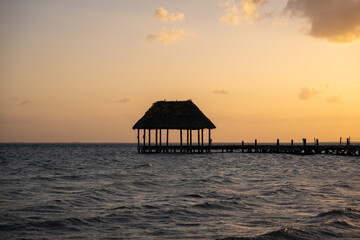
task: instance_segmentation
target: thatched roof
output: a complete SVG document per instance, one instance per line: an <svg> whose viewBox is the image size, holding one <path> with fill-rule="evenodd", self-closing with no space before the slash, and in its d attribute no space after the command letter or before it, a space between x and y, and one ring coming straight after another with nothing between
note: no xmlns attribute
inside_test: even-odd
<svg viewBox="0 0 360 240"><path fill-rule="evenodd" d="M133 129L202 129L207 128L212 129L216 128L215 126L201 111L190 99L186 101L161 101L155 102L149 110L145 114L133 127Z"/></svg>

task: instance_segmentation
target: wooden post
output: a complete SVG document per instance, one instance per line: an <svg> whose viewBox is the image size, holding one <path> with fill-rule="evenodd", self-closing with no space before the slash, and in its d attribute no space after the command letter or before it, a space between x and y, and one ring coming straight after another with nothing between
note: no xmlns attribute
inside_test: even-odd
<svg viewBox="0 0 360 240"><path fill-rule="evenodd" d="M156 130L156 136L155 134L156 140L156 147L158 144L158 129L154 129Z"/></svg>
<svg viewBox="0 0 360 240"><path fill-rule="evenodd" d="M149 136L148 137L148 144L150 147L151 143L151 129L148 129Z"/></svg>
<svg viewBox="0 0 360 240"><path fill-rule="evenodd" d="M204 151L204 147L203 149L204 143L204 129L201 129L201 146L202 146L201 150L202 154Z"/></svg>
<svg viewBox="0 0 360 240"><path fill-rule="evenodd" d="M192 129L188 130L190 131L190 146L192 146ZM189 152L192 153L192 148L190 148Z"/></svg>
<svg viewBox="0 0 360 240"><path fill-rule="evenodd" d="M198 129L198 146L199 148L200 146L200 129ZM201 151L200 148L198 149L198 153L202 152Z"/></svg>
<svg viewBox="0 0 360 240"><path fill-rule="evenodd" d="M180 129L180 146L182 146L182 129Z"/></svg>
<svg viewBox="0 0 360 240"><path fill-rule="evenodd" d="M211 149L210 148L212 140L211 139L211 130L209 127L209 148L208 152L210 153Z"/></svg>
<svg viewBox="0 0 360 240"><path fill-rule="evenodd" d="M340 146L342 143L342 137L340 137Z"/></svg>
<svg viewBox="0 0 360 240"><path fill-rule="evenodd" d="M159 142L160 147L162 144L162 132L160 128L159 131L159 137L160 135Z"/></svg>
<svg viewBox="0 0 360 240"><path fill-rule="evenodd" d="M277 146L279 146L279 139L277 139Z"/></svg>
<svg viewBox="0 0 360 240"><path fill-rule="evenodd" d="M306 146L306 138L301 139L303 140L303 146Z"/></svg>
<svg viewBox="0 0 360 240"><path fill-rule="evenodd" d="M204 143L204 137L203 132L204 132L202 128L201 130L201 144L203 147Z"/></svg>
<svg viewBox="0 0 360 240"><path fill-rule="evenodd" d="M244 153L244 141L242 141L242 153Z"/></svg>
<svg viewBox="0 0 360 240"><path fill-rule="evenodd" d="M147 145L146 144L146 129L143 129L143 146Z"/></svg>
<svg viewBox="0 0 360 240"><path fill-rule="evenodd" d="M291 146L293 146L294 142L293 143L293 138L291 141Z"/></svg>
<svg viewBox="0 0 360 240"><path fill-rule="evenodd" d="M140 145L140 141L139 134L140 136L140 131L141 130L137 129L137 134L138 148Z"/></svg>
<svg viewBox="0 0 360 240"><path fill-rule="evenodd" d="M138 147L137 147L138 149L138 153L140 153L140 147L139 149L140 145L140 129L137 129L137 137Z"/></svg>
<svg viewBox="0 0 360 240"><path fill-rule="evenodd" d="M211 141L212 143L211 136L211 129L209 127L209 146L211 146Z"/></svg>
<svg viewBox="0 0 360 240"><path fill-rule="evenodd" d="M187 147L189 144L189 129L187 129Z"/></svg>
<svg viewBox="0 0 360 240"><path fill-rule="evenodd" d="M198 146L200 146L200 129L198 129Z"/></svg>
<svg viewBox="0 0 360 240"><path fill-rule="evenodd" d="M257 146L257 139L255 139L255 146Z"/></svg>
<svg viewBox="0 0 360 240"><path fill-rule="evenodd" d="M192 146L192 129L190 129L190 146Z"/></svg>
<svg viewBox="0 0 360 240"><path fill-rule="evenodd" d="M316 139L316 145L319 146L319 139Z"/></svg>
<svg viewBox="0 0 360 240"><path fill-rule="evenodd" d="M169 129L167 129L167 135L166 142L166 146L168 146L168 141L169 143L168 139L169 141Z"/></svg>

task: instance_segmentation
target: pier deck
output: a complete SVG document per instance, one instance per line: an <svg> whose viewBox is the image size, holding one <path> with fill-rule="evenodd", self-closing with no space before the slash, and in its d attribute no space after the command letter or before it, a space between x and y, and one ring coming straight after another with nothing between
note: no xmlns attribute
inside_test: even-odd
<svg viewBox="0 0 360 240"><path fill-rule="evenodd" d="M165 146L161 145L147 146L138 146L138 153L181 153L185 154L198 153L203 153L218 152L222 153L229 152L252 153L275 153L296 154L300 155L321 154L328 154L350 156L360 156L360 145L315 145L287 145L261 144L257 145L253 144L237 144L227 145L222 145L200 146L197 145L195 146L184 145L186 146L175 145L171 145Z"/></svg>

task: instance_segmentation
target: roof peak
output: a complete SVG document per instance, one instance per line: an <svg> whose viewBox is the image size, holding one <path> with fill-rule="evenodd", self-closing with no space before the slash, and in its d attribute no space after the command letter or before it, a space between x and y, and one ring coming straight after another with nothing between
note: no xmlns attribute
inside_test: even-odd
<svg viewBox="0 0 360 240"><path fill-rule="evenodd" d="M192 101L191 99L183 101L171 101L161 100L154 103L151 107L145 114L133 127L133 129L202 129L207 128L212 129L216 127L201 111Z"/></svg>
<svg viewBox="0 0 360 240"><path fill-rule="evenodd" d="M173 103L186 102L192 102L192 99L184 100L169 100L163 99L165 100L161 100L154 102L156 103L163 102L170 103L175 102Z"/></svg>

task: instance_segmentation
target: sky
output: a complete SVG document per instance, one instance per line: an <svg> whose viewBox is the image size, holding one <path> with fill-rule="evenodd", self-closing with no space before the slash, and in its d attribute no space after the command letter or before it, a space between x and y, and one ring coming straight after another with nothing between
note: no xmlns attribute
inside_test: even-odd
<svg viewBox="0 0 360 240"><path fill-rule="evenodd" d="M243 141L274 142L278 139L283 142L317 138L321 141L337 141L341 137L360 141L360 0L141 0L31 0L0 0L0 142L136 142L136 132L131 128L154 102L161 100L192 100L217 127L212 133L213 142L239 142ZM178 141L178 132L171 135L171 141Z"/></svg>

